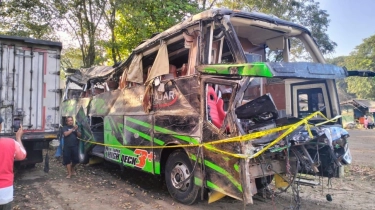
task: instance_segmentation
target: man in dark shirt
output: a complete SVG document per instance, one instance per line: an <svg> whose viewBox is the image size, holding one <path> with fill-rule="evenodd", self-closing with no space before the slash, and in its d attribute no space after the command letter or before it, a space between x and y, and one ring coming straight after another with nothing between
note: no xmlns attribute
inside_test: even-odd
<svg viewBox="0 0 375 210"><path fill-rule="evenodd" d="M63 155L63 164L67 166L67 170L68 174L66 178L71 178L72 175L76 175L76 173L74 169L74 166L79 162L78 153L78 147L79 141L76 137L81 137L81 133L78 131L78 127L77 125L73 126L73 118L69 115L66 119L66 126L63 127L64 142Z"/></svg>

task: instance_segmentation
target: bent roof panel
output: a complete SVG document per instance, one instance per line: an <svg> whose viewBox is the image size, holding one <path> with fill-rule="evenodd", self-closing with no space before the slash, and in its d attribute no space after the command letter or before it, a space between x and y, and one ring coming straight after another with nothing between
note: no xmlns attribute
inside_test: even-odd
<svg viewBox="0 0 375 210"><path fill-rule="evenodd" d="M190 26L195 24L201 20L205 20L212 19L217 15L230 15L234 17L241 17L251 19L264 21L275 24L288 26L292 27L297 28L305 32L309 35L311 35L308 29L298 24L287 21L280 19L275 16L265 14L256 12L235 11L227 9L211 9L213 10L208 10L197 14L178 24L166 30L147 40L141 44L136 48L135 48L133 53L137 53L144 48L157 43L161 39L173 35Z"/></svg>
<svg viewBox="0 0 375 210"><path fill-rule="evenodd" d="M96 66L94 67L88 68L84 68L80 69L73 74L71 75L69 75L69 80L70 79L74 82L81 84L86 84L88 80L96 78L101 78L109 75L116 69L111 66Z"/></svg>

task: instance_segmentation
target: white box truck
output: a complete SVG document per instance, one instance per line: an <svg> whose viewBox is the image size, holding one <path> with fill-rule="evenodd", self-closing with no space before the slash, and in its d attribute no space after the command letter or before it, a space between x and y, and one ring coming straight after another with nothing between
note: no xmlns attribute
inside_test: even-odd
<svg viewBox="0 0 375 210"><path fill-rule="evenodd" d="M22 140L27 152L27 156L25 160L18 163L32 166L43 161L42 150L48 148L50 141L57 138L59 127L59 106L61 95L59 72L60 70L60 55L63 43L21 37L0 35L0 115L4 120L1 132L1 137L15 137L15 132L21 124L24 129L24 134Z"/></svg>

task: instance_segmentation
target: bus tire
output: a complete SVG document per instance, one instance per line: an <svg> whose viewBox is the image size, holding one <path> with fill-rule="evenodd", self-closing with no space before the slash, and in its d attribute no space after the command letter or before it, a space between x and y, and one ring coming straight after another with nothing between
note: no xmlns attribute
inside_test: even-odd
<svg viewBox="0 0 375 210"><path fill-rule="evenodd" d="M195 203L198 197L200 187L194 184L193 166L191 162L186 153L182 150L177 150L170 154L167 160L165 168L165 177L166 185L171 196L177 201L183 204L188 205ZM184 182L183 180L189 177L189 179Z"/></svg>

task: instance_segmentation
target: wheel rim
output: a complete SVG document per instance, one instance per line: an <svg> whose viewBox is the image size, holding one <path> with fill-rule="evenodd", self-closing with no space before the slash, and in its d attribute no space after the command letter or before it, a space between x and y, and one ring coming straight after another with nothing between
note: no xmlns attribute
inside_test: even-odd
<svg viewBox="0 0 375 210"><path fill-rule="evenodd" d="M190 178L189 180L185 180L190 176L190 172L188 168L185 164L181 163L177 163L171 172L171 181L173 186L181 191L185 191L189 188L190 184Z"/></svg>

